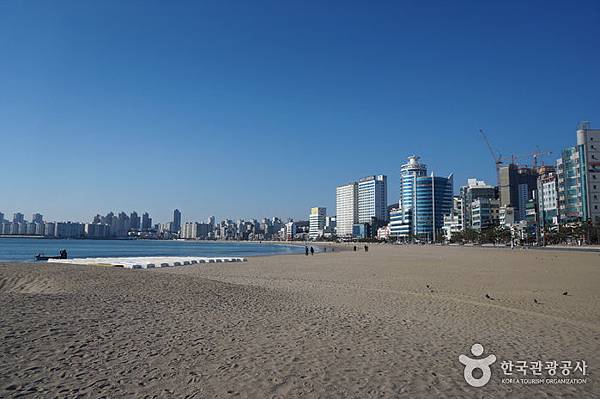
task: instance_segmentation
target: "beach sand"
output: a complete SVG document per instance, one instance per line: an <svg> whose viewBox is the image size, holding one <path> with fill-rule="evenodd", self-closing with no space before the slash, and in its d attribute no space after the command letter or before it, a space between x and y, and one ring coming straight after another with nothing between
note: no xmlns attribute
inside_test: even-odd
<svg viewBox="0 0 600 399"><path fill-rule="evenodd" d="M446 397L600 397L600 253L448 247L371 245L369 252L335 251L308 256L296 255L249 258L247 263L211 264L152 270L133 270L88 266L40 264L0 264L0 398L28 394L35 397L120 396L293 398ZM587 361L587 377L575 372L570 377L587 378L586 384L536 385L502 383L501 361ZM483 345L485 353L497 356L490 382L482 388L470 387L463 378L464 366L457 361L460 354L471 356L470 349L475 342ZM524 378L515 371L513 378Z"/></svg>

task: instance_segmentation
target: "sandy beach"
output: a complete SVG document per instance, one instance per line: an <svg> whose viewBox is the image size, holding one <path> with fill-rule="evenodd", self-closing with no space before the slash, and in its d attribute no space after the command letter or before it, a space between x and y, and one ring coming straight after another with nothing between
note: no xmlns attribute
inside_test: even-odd
<svg viewBox="0 0 600 399"><path fill-rule="evenodd" d="M472 397L600 397L600 253L423 246L371 246L369 252L331 251L313 256L293 255L249 258L247 263L211 264L152 270L128 270L106 267L44 264L0 264L0 397L123 397L269 398ZM569 384L504 383L500 362L505 361L587 361L587 376L573 372L571 377L585 378L587 383ZM497 356L489 383L479 389L466 384L459 355L469 355L472 344L482 343L485 353ZM514 378L523 376L513 370Z"/></svg>

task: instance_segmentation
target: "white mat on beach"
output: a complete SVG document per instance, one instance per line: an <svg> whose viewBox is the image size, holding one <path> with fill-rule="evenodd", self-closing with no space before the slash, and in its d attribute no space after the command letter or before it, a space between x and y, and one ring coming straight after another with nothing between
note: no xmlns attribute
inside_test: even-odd
<svg viewBox="0 0 600 399"><path fill-rule="evenodd" d="M243 262L247 259L240 257L101 257L97 258L83 258L61 259L49 259L48 263L86 264L101 265L107 265L135 269L142 269L190 265L204 263L235 262Z"/></svg>

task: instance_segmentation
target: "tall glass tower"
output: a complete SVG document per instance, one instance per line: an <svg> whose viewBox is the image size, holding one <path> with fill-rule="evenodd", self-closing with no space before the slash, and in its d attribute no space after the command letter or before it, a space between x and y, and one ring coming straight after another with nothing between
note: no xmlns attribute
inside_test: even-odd
<svg viewBox="0 0 600 399"><path fill-rule="evenodd" d="M443 225L443 216L449 214L452 208L453 192L453 176L439 177L433 175L427 176L427 166L419 162L419 157L411 156L406 164L401 166L401 179L400 183L401 189L399 205L399 209L390 215L390 229L393 235L402 236L413 236L423 239L435 241Z"/></svg>

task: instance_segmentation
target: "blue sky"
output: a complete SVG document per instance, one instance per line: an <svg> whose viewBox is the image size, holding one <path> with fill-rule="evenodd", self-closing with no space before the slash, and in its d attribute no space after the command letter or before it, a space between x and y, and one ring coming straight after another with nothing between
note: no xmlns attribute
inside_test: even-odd
<svg viewBox="0 0 600 399"><path fill-rule="evenodd" d="M107 1L14 1L0 1L0 147L2 151L0 211L7 213L40 211L50 219L89 220L94 214L117 210L149 211L156 221L167 221L176 206L183 211L183 220L202 220L213 213L219 218L278 216L305 219L310 206L327 206L329 214L335 211L335 186L371 174L388 174L390 203L398 197L400 166L408 155L418 154L437 175L455 174L455 189L469 177L495 181L494 164L477 129L485 128L494 146L501 154L526 154L539 148L558 154L562 147L574 144L576 123L585 119L600 127L600 2L558 2L539 1L467 2L238 1L197 2Z"/></svg>

